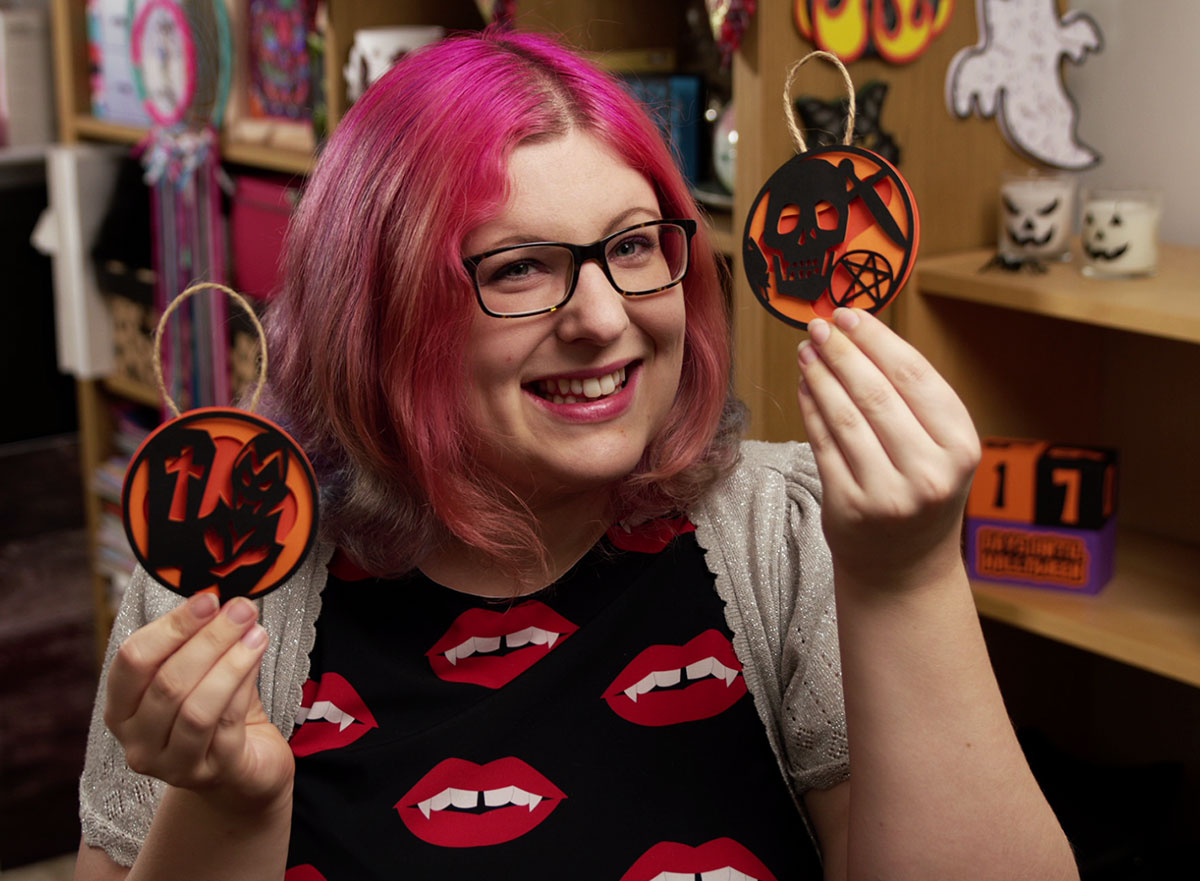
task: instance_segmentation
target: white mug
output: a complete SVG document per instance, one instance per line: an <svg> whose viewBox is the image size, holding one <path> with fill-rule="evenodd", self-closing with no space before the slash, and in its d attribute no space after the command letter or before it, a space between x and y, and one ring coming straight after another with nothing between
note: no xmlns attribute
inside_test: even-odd
<svg viewBox="0 0 1200 881"><path fill-rule="evenodd" d="M356 31L354 40L344 72L348 97L351 102L356 100L398 60L406 53L443 38L445 31L441 26L392 26L367 28Z"/></svg>

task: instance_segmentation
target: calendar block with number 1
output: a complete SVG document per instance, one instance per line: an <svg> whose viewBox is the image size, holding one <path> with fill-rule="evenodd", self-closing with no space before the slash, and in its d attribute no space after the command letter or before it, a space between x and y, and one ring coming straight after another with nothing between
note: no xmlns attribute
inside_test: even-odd
<svg viewBox="0 0 1200 881"><path fill-rule="evenodd" d="M1045 441L992 437L983 439L983 457L973 482L967 505L967 565L971 578L1096 594L1112 576L1115 546L1117 453L1111 448L1057 444Z"/></svg>

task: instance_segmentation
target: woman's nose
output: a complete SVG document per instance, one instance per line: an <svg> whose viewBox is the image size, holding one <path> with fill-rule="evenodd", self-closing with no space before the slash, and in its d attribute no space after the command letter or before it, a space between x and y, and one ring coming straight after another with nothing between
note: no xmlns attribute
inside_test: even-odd
<svg viewBox="0 0 1200 881"><path fill-rule="evenodd" d="M594 261L588 261L581 267L577 284L570 300L561 310L558 331L560 338L570 341L586 340L600 344L607 344L618 338L629 325L626 297L614 288L601 267Z"/></svg>

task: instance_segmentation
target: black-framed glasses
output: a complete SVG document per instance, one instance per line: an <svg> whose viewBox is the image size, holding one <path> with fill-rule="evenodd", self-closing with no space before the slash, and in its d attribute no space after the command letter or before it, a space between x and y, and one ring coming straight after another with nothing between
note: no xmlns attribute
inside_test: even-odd
<svg viewBox="0 0 1200 881"><path fill-rule="evenodd" d="M597 261L611 285L624 296L633 297L656 293L677 285L686 275L689 264L690 243L697 229L696 221L689 219L665 219L645 222L628 227L586 246L562 242L535 242L503 247L465 258L463 262L473 280L479 304L486 314L496 317L522 317L553 311L565 305L575 291L582 265L589 260Z"/></svg>

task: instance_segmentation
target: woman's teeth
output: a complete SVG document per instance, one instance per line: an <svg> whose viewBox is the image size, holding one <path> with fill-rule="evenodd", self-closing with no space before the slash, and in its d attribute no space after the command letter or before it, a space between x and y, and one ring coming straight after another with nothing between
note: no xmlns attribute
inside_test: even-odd
<svg viewBox="0 0 1200 881"><path fill-rule="evenodd" d="M626 380L626 369L623 367L611 373L603 376L584 379L568 379L562 378L541 380L535 385L539 395L556 404L573 404L597 399L611 394L623 387Z"/></svg>

